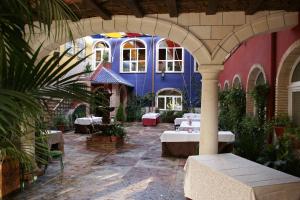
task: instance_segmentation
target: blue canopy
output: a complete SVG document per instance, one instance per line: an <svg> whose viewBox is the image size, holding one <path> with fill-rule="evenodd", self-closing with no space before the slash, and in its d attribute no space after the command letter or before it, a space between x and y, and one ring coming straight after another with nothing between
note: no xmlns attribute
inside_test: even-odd
<svg viewBox="0 0 300 200"><path fill-rule="evenodd" d="M101 69L94 77L91 81L93 84L122 84L130 87L134 87L134 85L129 82L122 77L116 73L104 67L101 68Z"/></svg>

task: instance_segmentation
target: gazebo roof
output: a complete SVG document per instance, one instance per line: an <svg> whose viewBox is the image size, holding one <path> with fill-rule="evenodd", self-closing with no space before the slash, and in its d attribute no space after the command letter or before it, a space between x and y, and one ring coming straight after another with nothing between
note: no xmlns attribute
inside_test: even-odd
<svg viewBox="0 0 300 200"><path fill-rule="evenodd" d="M75 6L73 5L74 10L80 17L85 18L99 16L105 19L111 19L112 15L134 15L137 17L142 17L147 14L164 14L168 13L171 17L177 17L179 13L204 12L207 14L215 14L216 12L237 11L244 11L248 14L253 14L258 11L269 10L275 10L298 11L300 10L299 0L65 0L65 2L70 4L75 3Z"/></svg>
<svg viewBox="0 0 300 200"><path fill-rule="evenodd" d="M100 67L102 68L98 71L97 69L94 73L91 78L91 83L94 84L120 84L125 85L130 87L134 87L132 84L119 75L112 71L104 67Z"/></svg>

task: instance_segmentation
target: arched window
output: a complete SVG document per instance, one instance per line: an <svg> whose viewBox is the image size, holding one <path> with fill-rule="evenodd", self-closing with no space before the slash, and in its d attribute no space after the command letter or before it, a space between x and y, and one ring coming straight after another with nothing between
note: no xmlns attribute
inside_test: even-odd
<svg viewBox="0 0 300 200"><path fill-rule="evenodd" d="M261 85L265 84L265 80L264 76L262 72L260 72L257 77L255 83L255 85Z"/></svg>
<svg viewBox="0 0 300 200"><path fill-rule="evenodd" d="M229 81L227 79L224 83L224 91L228 91L230 88Z"/></svg>
<svg viewBox="0 0 300 200"><path fill-rule="evenodd" d="M164 39L158 42L157 55L157 67L156 71L159 72L173 73L184 72L184 49L174 42L166 39Z"/></svg>
<svg viewBox="0 0 300 200"><path fill-rule="evenodd" d="M101 41L97 42L94 46L94 50L93 48L94 54L94 68L96 68L103 60L110 61L110 48L108 44L104 41Z"/></svg>
<svg viewBox="0 0 300 200"><path fill-rule="evenodd" d="M292 72L291 81L289 88L289 108L290 112L289 113L291 114L293 122L298 126L300 126L300 61L296 66Z"/></svg>
<svg viewBox="0 0 300 200"><path fill-rule="evenodd" d="M159 110L170 110L181 111L182 109L182 95L180 91L173 89L166 89L159 92L158 91L157 98L157 106Z"/></svg>
<svg viewBox="0 0 300 200"><path fill-rule="evenodd" d="M233 80L232 84L233 88L241 88L241 79L239 75L235 75L233 79Z"/></svg>
<svg viewBox="0 0 300 200"><path fill-rule="evenodd" d="M121 72L129 73L146 72L146 68L147 68L146 64L147 58L146 49L146 45L142 41L134 39L133 39L125 41L121 46L121 50L120 69Z"/></svg>

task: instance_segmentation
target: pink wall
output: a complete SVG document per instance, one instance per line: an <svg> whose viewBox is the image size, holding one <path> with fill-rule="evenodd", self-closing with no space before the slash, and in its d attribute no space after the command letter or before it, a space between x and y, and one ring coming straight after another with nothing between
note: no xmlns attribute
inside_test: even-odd
<svg viewBox="0 0 300 200"><path fill-rule="evenodd" d="M261 64L264 68L267 78L267 79L270 84L271 76L271 34L266 34L264 35L260 35L250 39L243 43L225 62L224 67L224 71L220 74L219 78L222 88L223 88L225 80L229 80L230 84L232 84L232 80L235 74L239 74L241 76L243 88L246 88L248 74L251 68L255 64ZM277 69L282 56L292 43L300 39L300 24L296 28L290 29L278 32L277 35L276 46L277 44L276 55L276 65ZM300 14L299 16L299 23L300 21Z"/></svg>

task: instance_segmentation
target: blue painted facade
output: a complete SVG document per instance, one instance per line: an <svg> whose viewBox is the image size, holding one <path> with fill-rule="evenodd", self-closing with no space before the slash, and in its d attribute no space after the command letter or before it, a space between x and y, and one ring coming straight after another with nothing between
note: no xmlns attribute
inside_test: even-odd
<svg viewBox="0 0 300 200"><path fill-rule="evenodd" d="M195 107L200 107L200 93L199 88L201 88L201 74L194 72L194 59L192 55L186 50L184 50L184 73L169 73L165 72L165 77L162 79L161 73L156 72L157 59L156 54L157 43L162 39L159 37L149 37L145 36L136 38L142 40L146 43L147 61L147 69L146 73L126 73L120 72L120 45L125 41L129 39L136 39L134 38L106 38L100 39L107 42L111 49L111 55L112 71L117 73L133 85L134 85L132 92L137 95L142 96L148 93L152 93L152 69L154 66L154 90L155 94L160 90L166 88L174 88L180 90L183 94L185 93L187 98L185 99L191 104L188 106ZM95 40L94 43L95 43L99 40Z"/></svg>

